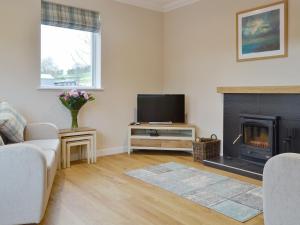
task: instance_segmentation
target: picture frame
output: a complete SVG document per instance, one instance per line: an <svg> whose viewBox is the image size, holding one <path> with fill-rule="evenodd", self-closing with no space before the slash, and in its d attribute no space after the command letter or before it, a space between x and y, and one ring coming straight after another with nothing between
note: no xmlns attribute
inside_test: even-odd
<svg viewBox="0 0 300 225"><path fill-rule="evenodd" d="M236 37L237 59L238 62L253 60L257 60L284 57L288 57L288 0L278 2L239 12L236 15Z"/></svg>

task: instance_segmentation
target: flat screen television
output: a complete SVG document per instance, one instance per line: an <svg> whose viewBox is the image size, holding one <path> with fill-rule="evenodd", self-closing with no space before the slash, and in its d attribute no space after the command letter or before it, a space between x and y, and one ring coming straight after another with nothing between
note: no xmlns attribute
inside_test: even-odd
<svg viewBox="0 0 300 225"><path fill-rule="evenodd" d="M185 95L181 94L164 95L160 94L139 94L137 97L137 122L144 123L149 123L153 122L166 123L172 122L173 123L185 123Z"/></svg>

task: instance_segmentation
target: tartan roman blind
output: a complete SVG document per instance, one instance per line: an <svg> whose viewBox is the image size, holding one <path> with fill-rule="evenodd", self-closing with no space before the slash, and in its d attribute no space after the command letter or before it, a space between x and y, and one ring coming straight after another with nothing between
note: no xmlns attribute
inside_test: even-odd
<svg viewBox="0 0 300 225"><path fill-rule="evenodd" d="M99 13L94 11L83 9L68 6L50 2L46 1L42 1L42 24L47 25L60 27L73 29L92 32L100 32L100 18Z"/></svg>

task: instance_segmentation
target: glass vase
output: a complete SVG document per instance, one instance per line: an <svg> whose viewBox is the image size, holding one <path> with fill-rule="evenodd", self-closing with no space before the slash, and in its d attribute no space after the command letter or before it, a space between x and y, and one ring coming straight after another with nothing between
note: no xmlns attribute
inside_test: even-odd
<svg viewBox="0 0 300 225"><path fill-rule="evenodd" d="M73 129L78 128L78 116L79 110L70 110L72 119L72 124L71 128Z"/></svg>

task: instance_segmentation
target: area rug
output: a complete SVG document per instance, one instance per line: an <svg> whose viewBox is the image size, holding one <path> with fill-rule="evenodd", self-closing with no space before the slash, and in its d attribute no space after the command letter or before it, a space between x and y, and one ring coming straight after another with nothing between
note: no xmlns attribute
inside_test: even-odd
<svg viewBox="0 0 300 225"><path fill-rule="evenodd" d="M262 188L254 185L226 177L204 171L173 162L133 170L126 172L127 175L141 180L145 182L159 187L174 193L180 196L190 200L197 204L201 205L216 211L236 220L240 222L245 222L262 213L263 209L262 194Z"/></svg>

